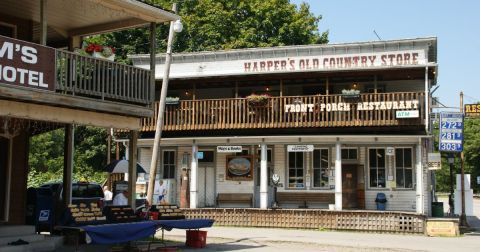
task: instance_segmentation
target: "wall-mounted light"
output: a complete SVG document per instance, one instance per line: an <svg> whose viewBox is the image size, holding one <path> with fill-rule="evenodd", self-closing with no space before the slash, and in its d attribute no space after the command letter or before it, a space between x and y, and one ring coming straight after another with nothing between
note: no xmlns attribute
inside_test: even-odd
<svg viewBox="0 0 480 252"><path fill-rule="evenodd" d="M186 152L184 152L182 156L182 168L188 168L188 165L190 161L190 153Z"/></svg>
<svg viewBox="0 0 480 252"><path fill-rule="evenodd" d="M173 28L176 33L178 33L182 31L183 29L183 25L180 20L176 20L174 23L174 27Z"/></svg>
<svg viewBox="0 0 480 252"><path fill-rule="evenodd" d="M266 86L265 89L265 91L270 91L270 87L268 86Z"/></svg>
<svg viewBox="0 0 480 252"><path fill-rule="evenodd" d="M357 83L353 83L353 89L357 89L358 84Z"/></svg>
<svg viewBox="0 0 480 252"><path fill-rule="evenodd" d="M190 94L188 90L185 91L185 96L189 96Z"/></svg>

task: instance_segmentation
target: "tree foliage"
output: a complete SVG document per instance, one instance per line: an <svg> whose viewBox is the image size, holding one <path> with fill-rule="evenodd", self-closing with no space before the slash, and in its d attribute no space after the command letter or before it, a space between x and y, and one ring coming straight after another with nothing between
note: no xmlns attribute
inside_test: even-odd
<svg viewBox="0 0 480 252"><path fill-rule="evenodd" d="M64 152L64 129L62 128L31 137L30 143L29 164L30 170L28 178L28 186L37 186L50 181L61 181L63 178ZM74 151L74 170L73 179L77 181L90 181L100 183L106 179L106 173L101 170L106 165L107 155L107 140L106 142L107 133L105 129L93 127L75 126Z"/></svg>
<svg viewBox="0 0 480 252"><path fill-rule="evenodd" d="M287 0L252 0L248 1L214 0L191 0L179 3L177 8L184 27L183 31L177 35L173 46L175 52L189 52L223 50L245 48L313 44L322 44L328 42L328 31L320 33L318 26L322 17L311 14L309 4L303 3L298 7ZM104 44L114 46L117 50L118 59L124 60L128 54L149 53L149 28L138 28L99 36ZM167 43L166 39L168 34L168 24L158 25L157 34L157 52L165 52ZM144 0L144 2L170 10L173 1L159 0Z"/></svg>

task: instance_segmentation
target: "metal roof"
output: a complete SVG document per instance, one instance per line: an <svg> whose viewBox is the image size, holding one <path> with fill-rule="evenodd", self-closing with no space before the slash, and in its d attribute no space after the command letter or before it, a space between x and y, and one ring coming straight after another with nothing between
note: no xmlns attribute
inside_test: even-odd
<svg viewBox="0 0 480 252"><path fill-rule="evenodd" d="M428 59L429 63L437 63L437 37L426 37L424 38L403 39L395 40L356 42L350 43L326 44L302 45L272 47L239 49L185 53L179 53L173 54L172 63L212 62L220 61L241 60L266 59L279 57L308 56L335 55L357 53L365 53L389 51L404 50L424 49L428 51ZM149 62L149 55L145 54L129 55L129 58L132 59L134 65L141 65ZM165 54L158 54L156 58L158 64L163 64L165 61Z"/></svg>

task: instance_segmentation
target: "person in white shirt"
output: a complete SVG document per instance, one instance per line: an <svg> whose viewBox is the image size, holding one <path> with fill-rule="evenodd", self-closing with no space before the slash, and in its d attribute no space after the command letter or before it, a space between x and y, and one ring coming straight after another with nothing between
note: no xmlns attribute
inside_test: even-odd
<svg viewBox="0 0 480 252"><path fill-rule="evenodd" d="M104 194L104 200L107 201L108 201L112 200L113 194L112 192L108 190L108 186L104 186L103 188Z"/></svg>
<svg viewBox="0 0 480 252"><path fill-rule="evenodd" d="M128 198L126 197L127 195L127 191L122 191L124 192L119 193L114 197L113 201L113 205L116 206L123 206L128 205Z"/></svg>

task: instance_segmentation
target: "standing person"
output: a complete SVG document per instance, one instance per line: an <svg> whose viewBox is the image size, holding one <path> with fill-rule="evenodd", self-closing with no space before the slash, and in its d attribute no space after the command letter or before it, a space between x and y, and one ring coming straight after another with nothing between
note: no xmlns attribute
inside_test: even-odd
<svg viewBox="0 0 480 252"><path fill-rule="evenodd" d="M113 201L113 205L116 206L124 206L128 205L127 190L125 190L120 193L119 193L114 197Z"/></svg>
<svg viewBox="0 0 480 252"><path fill-rule="evenodd" d="M160 180L160 184L158 192L159 192L159 196L158 200L159 204L164 203L165 203L165 196L167 192L166 187L163 180Z"/></svg>
<svg viewBox="0 0 480 252"><path fill-rule="evenodd" d="M108 186L104 186L103 188L104 196L104 200L107 201L111 201L113 196L113 193L109 190Z"/></svg>

